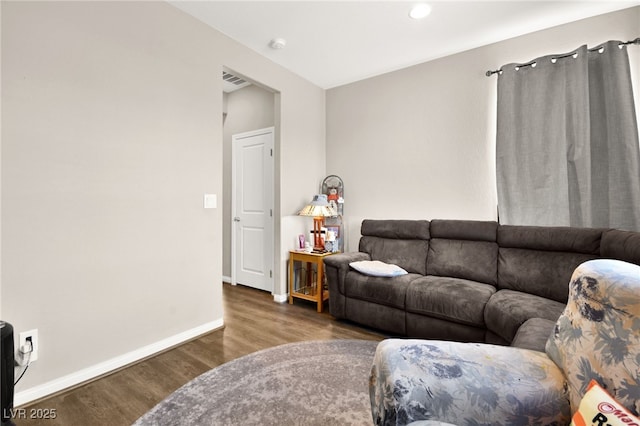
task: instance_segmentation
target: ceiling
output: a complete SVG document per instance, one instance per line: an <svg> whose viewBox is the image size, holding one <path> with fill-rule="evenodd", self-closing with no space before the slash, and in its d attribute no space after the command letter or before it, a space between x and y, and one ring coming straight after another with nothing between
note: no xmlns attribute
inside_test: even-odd
<svg viewBox="0 0 640 426"><path fill-rule="evenodd" d="M422 20L412 20L408 15L410 8L418 2L394 1L205 1L167 0L173 5L264 56L319 86L327 89L510 38L573 21L617 10L640 5L640 0L628 1L546 1L426 1L432 8L431 14ZM273 49L268 45L275 38L284 38L287 45L282 49Z"/></svg>

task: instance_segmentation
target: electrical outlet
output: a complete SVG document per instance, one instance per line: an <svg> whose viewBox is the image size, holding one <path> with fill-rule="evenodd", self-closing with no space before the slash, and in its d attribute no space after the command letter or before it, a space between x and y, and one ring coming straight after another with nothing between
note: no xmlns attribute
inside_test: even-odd
<svg viewBox="0 0 640 426"><path fill-rule="evenodd" d="M32 345L32 351L28 362L35 362L38 358L39 341L38 340L38 329L33 329L19 334L18 352L22 346L26 344L29 339Z"/></svg>

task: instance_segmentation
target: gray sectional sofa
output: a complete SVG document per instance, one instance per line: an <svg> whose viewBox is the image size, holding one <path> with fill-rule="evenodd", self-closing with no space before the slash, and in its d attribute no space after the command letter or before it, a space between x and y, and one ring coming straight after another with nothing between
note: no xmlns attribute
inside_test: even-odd
<svg viewBox="0 0 640 426"><path fill-rule="evenodd" d="M436 220L366 220L362 222L359 252L335 254L324 259L329 292L329 309L333 316L381 330L392 335L420 338L503 344L544 351L544 345L567 301L570 276L576 267L586 261L598 258L610 258L640 264L640 233L608 229L559 227L509 226L489 221ZM369 276L353 270L348 264L360 260L378 260L403 267L409 274L390 278Z"/></svg>

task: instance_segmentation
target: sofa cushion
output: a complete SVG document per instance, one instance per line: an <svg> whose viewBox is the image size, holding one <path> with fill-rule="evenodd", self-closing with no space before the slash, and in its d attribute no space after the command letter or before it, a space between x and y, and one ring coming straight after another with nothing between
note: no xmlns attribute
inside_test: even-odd
<svg viewBox="0 0 640 426"><path fill-rule="evenodd" d="M603 235L601 245L601 257L606 258L610 258L624 261L640 265L640 233L617 230L607 230Z"/></svg>
<svg viewBox="0 0 640 426"><path fill-rule="evenodd" d="M508 342L512 342L520 326L530 318L542 318L555 322L564 310L565 304L538 296L531 294L510 290L498 290L490 299L487 303L484 311L485 317L485 321L487 328Z"/></svg>
<svg viewBox="0 0 640 426"><path fill-rule="evenodd" d="M379 343L374 356L369 386L373 423L379 425L424 425L427 420L437 420L459 425L567 425L570 420L570 407L565 393L563 372L543 353L515 348L485 344L405 339L388 339Z"/></svg>
<svg viewBox="0 0 640 426"><path fill-rule="evenodd" d="M427 275L433 275L465 279L495 285L497 281L497 259L498 247L496 243L497 222L492 222L457 220L432 220L430 229L431 238L427 260Z"/></svg>
<svg viewBox="0 0 640 426"><path fill-rule="evenodd" d="M429 275L458 278L481 282L495 286L497 282L497 264L498 248L496 243L447 239L431 239L427 261L427 270Z"/></svg>
<svg viewBox="0 0 640 426"><path fill-rule="evenodd" d="M410 282L421 276L413 273L391 278L385 277L374 277L365 275L355 271L347 272L345 290L345 295L349 297L401 309L405 309L406 290Z"/></svg>
<svg viewBox="0 0 640 426"><path fill-rule="evenodd" d="M531 318L523 323L519 328L510 346L526 349L537 350L535 351L545 352L545 346L547 341L555 328L555 322L547 319L539 318Z"/></svg>
<svg viewBox="0 0 640 426"><path fill-rule="evenodd" d="M566 303L568 295L568 283L575 268L584 262L597 257L590 254L533 250L500 247L498 259L498 288L503 289L509 289L535 295L562 303Z"/></svg>
<svg viewBox="0 0 640 426"><path fill-rule="evenodd" d="M462 279L446 277L427 276L413 281L409 284L406 295L406 308L407 312L422 314L463 324L484 327L484 307L488 300L496 291L495 287L490 285Z"/></svg>
<svg viewBox="0 0 640 426"><path fill-rule="evenodd" d="M399 239L391 239L372 236L363 236L360 240L359 251L370 254L371 260L378 260L390 264L394 264L404 269L408 272L426 275L426 263L429 241L425 240Z"/></svg>
<svg viewBox="0 0 640 426"><path fill-rule="evenodd" d="M497 241L499 246L498 267L498 288L509 289L532 294L560 302L566 303L568 294L568 283L574 269L583 262L599 257L602 229L565 227L517 226L499 225L497 232Z"/></svg>

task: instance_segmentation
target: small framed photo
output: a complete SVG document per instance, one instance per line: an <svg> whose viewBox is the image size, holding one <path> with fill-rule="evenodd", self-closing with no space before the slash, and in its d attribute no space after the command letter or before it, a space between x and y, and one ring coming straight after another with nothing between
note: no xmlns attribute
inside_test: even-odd
<svg viewBox="0 0 640 426"><path fill-rule="evenodd" d="M339 239L340 237L340 226L334 225L330 225L325 227L326 229L326 234L325 239L331 241L335 241Z"/></svg>

